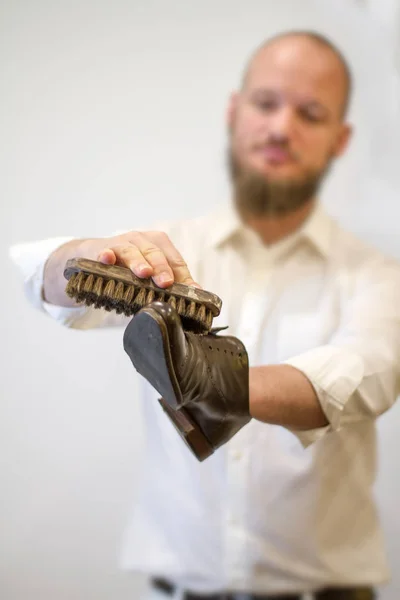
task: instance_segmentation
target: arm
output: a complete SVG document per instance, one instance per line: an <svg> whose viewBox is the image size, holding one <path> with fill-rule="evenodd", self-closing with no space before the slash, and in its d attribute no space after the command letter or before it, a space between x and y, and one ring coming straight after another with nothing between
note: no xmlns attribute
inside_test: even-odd
<svg viewBox="0 0 400 600"><path fill-rule="evenodd" d="M47 303L62 307L69 307L76 306L76 303L65 294L66 281L63 274L64 268L67 261L72 258L79 258L83 257L95 260L104 246L104 242L100 240L71 240L57 248L52 252L45 263L43 275L43 290L42 292L43 298Z"/></svg>
<svg viewBox="0 0 400 600"><path fill-rule="evenodd" d="M284 426L290 429L308 430L326 426L328 423L314 388L307 377L299 370L289 365L272 365L251 368L249 381L250 391L250 413L255 419L272 424Z"/></svg>
<svg viewBox="0 0 400 600"><path fill-rule="evenodd" d="M111 238L106 238L79 240L70 241L58 248L50 255L44 270L43 291L44 297L49 303L61 306L73 306L73 301L67 297L64 290L66 283L63 272L66 261L73 257L83 257L109 264L116 264L130 268L137 276L142 278L153 277L155 283L161 287L167 287L175 281L189 285L195 284L183 259L166 234L159 232L131 232Z"/></svg>
<svg viewBox="0 0 400 600"><path fill-rule="evenodd" d="M353 295L344 312L341 325L328 344L292 358L284 364L253 368L250 372L250 410L253 416L262 421L282 425L296 432L305 445L317 439L325 431L336 430L360 421L375 419L391 407L400 393L400 267L394 263L377 261L366 266L358 276Z"/></svg>
<svg viewBox="0 0 400 600"><path fill-rule="evenodd" d="M64 325L82 329L103 326L106 320L109 325L121 320L121 316L75 304L65 293L66 281L63 274L66 261L74 257L84 257L100 261L106 264L118 264L128 267L139 277L152 277L160 287L166 287L175 281L192 285L196 285L182 257L165 233L156 231L147 233L131 232L109 238L74 240L70 238L59 238L12 246L9 254L23 273L26 294L32 305L42 310Z"/></svg>

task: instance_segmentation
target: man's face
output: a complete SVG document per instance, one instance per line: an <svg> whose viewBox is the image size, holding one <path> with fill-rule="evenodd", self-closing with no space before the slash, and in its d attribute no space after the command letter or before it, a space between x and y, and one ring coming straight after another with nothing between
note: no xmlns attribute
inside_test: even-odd
<svg viewBox="0 0 400 600"><path fill-rule="evenodd" d="M346 95L346 81L343 68L333 53L315 42L303 37L290 37L276 40L261 50L252 61L241 91L232 98L228 116L230 135L230 158L232 175L235 183L244 186L241 193L255 189L259 196L264 185L267 197L264 208L276 213L296 208L311 198L332 160L344 151L349 137L349 128L343 122L343 107ZM247 201L251 210L251 197Z"/></svg>

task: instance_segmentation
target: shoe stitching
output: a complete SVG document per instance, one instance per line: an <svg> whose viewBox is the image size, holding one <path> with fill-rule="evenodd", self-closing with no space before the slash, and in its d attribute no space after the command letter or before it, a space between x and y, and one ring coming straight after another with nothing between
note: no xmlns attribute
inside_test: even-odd
<svg viewBox="0 0 400 600"><path fill-rule="evenodd" d="M220 427L224 424L227 418L228 414L228 403L227 399L223 393L218 387L212 375L212 371L208 357L204 347L204 343L203 340L200 340L200 345L207 364L207 371L213 387L217 393L220 398L223 402L225 409L225 415L219 423L216 431L218 431Z"/></svg>

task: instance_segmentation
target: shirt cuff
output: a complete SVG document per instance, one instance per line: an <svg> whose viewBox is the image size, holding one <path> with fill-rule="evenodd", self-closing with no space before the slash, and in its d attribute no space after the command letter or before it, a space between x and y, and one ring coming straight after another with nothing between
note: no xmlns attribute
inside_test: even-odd
<svg viewBox="0 0 400 600"><path fill-rule="evenodd" d="M341 422L346 404L362 382L364 374L364 366L362 358L358 354L343 348L327 345L314 349L286 360L283 364L287 364L296 368L304 374L313 386L323 411L329 423L328 425L320 428L305 431L291 430L298 438L304 447L311 445L330 431L338 431L341 427Z"/></svg>
<svg viewBox="0 0 400 600"><path fill-rule="evenodd" d="M72 323L75 319L84 315L87 311L87 307L63 307L50 304L44 300L43 289L44 271L46 263L50 255L58 248L73 239L72 237L58 237L37 242L25 243L12 246L9 250L9 254L12 261L16 264L23 276L25 293L31 305L35 308L49 315L54 319L67 325Z"/></svg>
<svg viewBox="0 0 400 600"><path fill-rule="evenodd" d="M31 293L31 299L37 306L41 305L43 298L43 294L42 290L43 284L43 275L46 262L49 257L58 247L74 239L70 237L58 237L37 242L23 243L11 246L9 250L9 255L13 262L17 265L23 276L25 284L29 283L29 290Z"/></svg>

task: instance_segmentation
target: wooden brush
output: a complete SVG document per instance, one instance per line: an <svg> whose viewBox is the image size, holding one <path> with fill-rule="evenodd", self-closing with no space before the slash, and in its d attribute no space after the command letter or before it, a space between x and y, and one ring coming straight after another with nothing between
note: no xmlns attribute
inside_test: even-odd
<svg viewBox="0 0 400 600"><path fill-rule="evenodd" d="M177 311L181 318L183 328L188 331L205 334L209 332L212 326L213 319L220 314L222 303L221 299L215 294L196 288L176 283L166 288L161 288L156 285L151 278L142 279L135 276L131 270L125 267L104 264L96 261L82 258L75 258L67 261L64 272L64 276L68 281L66 288L67 295L78 303L82 303L95 308L100 308L129 316L135 315L141 308L155 300L159 300L170 303Z"/></svg>

